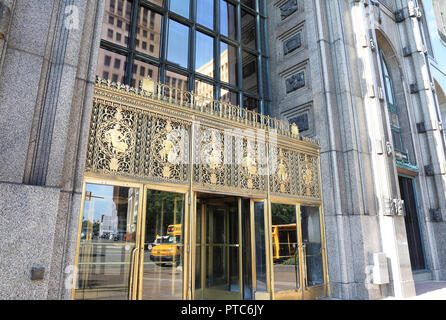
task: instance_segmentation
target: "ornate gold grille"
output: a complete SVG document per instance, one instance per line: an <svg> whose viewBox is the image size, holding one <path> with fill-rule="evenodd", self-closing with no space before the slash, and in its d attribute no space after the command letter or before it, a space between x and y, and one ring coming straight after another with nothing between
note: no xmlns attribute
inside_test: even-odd
<svg viewBox="0 0 446 320"><path fill-rule="evenodd" d="M86 172L108 176L123 176L144 181L166 182L181 184L191 184L200 189L249 195L265 195L269 192L273 194L320 200L319 141L300 136L296 125L247 110L219 101L203 98L187 92L156 83L148 79L144 83L142 88L138 89L98 79L95 88L86 164Z"/></svg>

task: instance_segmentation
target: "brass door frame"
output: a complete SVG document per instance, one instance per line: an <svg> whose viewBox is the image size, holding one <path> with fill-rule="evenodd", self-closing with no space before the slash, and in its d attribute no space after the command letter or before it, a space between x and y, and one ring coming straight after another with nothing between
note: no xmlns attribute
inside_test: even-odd
<svg viewBox="0 0 446 320"><path fill-rule="evenodd" d="M197 194L204 192L193 190L193 204L190 206L193 208L193 212L190 216L191 235L190 250L191 259L190 278L190 285L189 289L191 293L190 298L191 300L196 299L195 279L197 262L196 251L196 233L201 231L201 241L200 245L201 251L200 261L201 279L201 286L200 290L205 290L205 282L207 269L206 268L206 252L207 250L206 241L207 211L207 206L213 204L202 204L200 213L201 217L201 230L197 230L196 222L197 206ZM243 288L243 266L242 262L243 254L242 231L242 218L241 214L242 206L242 197L238 197L233 195L226 195L229 197L233 197L237 198L238 239L239 277L240 299L243 300L244 289ZM214 204L218 206L218 201ZM226 220L229 217L225 217Z"/></svg>
<svg viewBox="0 0 446 320"><path fill-rule="evenodd" d="M254 198L250 198L250 207L251 239L252 279L252 284L253 300L269 300L271 297L271 279L272 275L271 268L271 263L270 261L271 253L269 249L271 245L271 231L268 225L268 209L269 201L265 198L266 199ZM267 292L257 292L257 286L256 279L257 281L256 264L256 258L255 235L255 203L264 203L264 211L263 220L265 231L265 237L264 242L265 246L266 274L266 280Z"/></svg>
<svg viewBox="0 0 446 320"><path fill-rule="evenodd" d="M238 197L232 194L225 194L238 198L239 244L239 256L240 294L243 299L243 269L242 261L243 247L241 221L242 199L250 199L251 243L252 275L252 291L256 294L256 275L254 213L254 202L264 202L265 243L266 253L267 290L268 295L259 295L258 299L309 299L326 295L330 296L330 287L327 266L327 256L325 230L325 225L322 202L290 198L272 195L268 194L267 198L252 197L250 198ZM110 177L104 178L98 175L85 175L82 190L81 209L78 224L78 230L75 259L75 266L78 267L82 220L84 213L86 186L90 184L127 187L139 189L138 210L138 218L135 245L135 256L130 278L129 300L142 299L142 286L144 263L144 245L147 204L147 190L153 190L184 194L184 233L183 299L188 300L195 299L195 279L196 253L195 243L196 235L197 194L204 191L192 189L190 185L183 185L164 183L153 183L135 182L135 179L129 179L117 177ZM299 259L300 292L296 295L295 291L279 293L274 292L273 251L271 240L272 236L272 218L271 203L296 205L296 221L298 225ZM308 288L305 286L306 276L306 267L301 267L306 261L302 244L302 228L300 218L300 206L313 206L319 208L324 284ZM73 276L72 299L74 299L77 271ZM214 192L211 194L224 194L218 192ZM201 210L206 210L204 205ZM204 220L201 225L206 225Z"/></svg>
<svg viewBox="0 0 446 320"><path fill-rule="evenodd" d="M300 202L289 198L276 197L272 196L269 204L269 208L268 227L269 233L268 237L270 242L270 257L269 261L271 270L270 284L271 290L271 294L272 300L304 300L304 289L305 291L304 282L305 277L304 272L304 255L302 243L302 233L300 215ZM274 263L273 259L272 234L272 210L271 208L272 204L281 204L290 205L294 206L296 223L296 237L298 244L299 272L298 270L299 280L299 288L295 290L285 290L276 292L274 284L274 273L273 269Z"/></svg>
<svg viewBox="0 0 446 320"><path fill-rule="evenodd" d="M272 215L271 204L282 204L295 205L296 220L297 226L297 233L299 256L299 290L288 290L277 292L274 289L273 254L273 249L271 243L269 249L270 257L269 262L271 271L271 275L269 279L271 283L271 296L273 300L309 300L330 295L330 290L327 263L326 241L325 234L325 225L322 202L320 201L307 201L275 196L271 196L269 204L268 228L269 232L268 238L271 241L272 235ZM321 285L309 287L307 285L307 277L306 273L307 267L306 263L305 248L302 241L302 233L301 214L300 210L302 206L309 206L318 207L320 220L321 248L323 267L323 275L324 283Z"/></svg>
<svg viewBox="0 0 446 320"><path fill-rule="evenodd" d="M139 243L143 245L139 249L139 262L137 266L137 291L135 296L135 300L142 300L143 284L144 260L144 247L146 227L146 217L148 200L148 190L161 191L185 195L184 196L184 216L183 220L184 226L183 231L184 229L183 258L183 289L182 299L187 300L189 262L189 237L187 236L189 233L189 187L171 186L163 184L159 185L155 184L144 184L144 190L143 204L141 208L142 212L141 216L141 228L139 236Z"/></svg>
<svg viewBox="0 0 446 320"><path fill-rule="evenodd" d="M128 298L131 300L135 299L136 291L136 277L135 268L138 264L138 259L140 257L136 254L139 250L140 244L138 234L141 224L141 207L143 203L143 198L142 193L144 189L144 185L142 183L138 183L122 180L106 179L95 177L85 177L83 182L80 214L78 222L78 230L75 254L74 270L71 294L71 300L74 300L78 273L79 256L81 235L82 224L85 208L86 188L89 184L132 188L139 189L137 227L135 239L135 247L132 253L132 263L130 275L129 292Z"/></svg>

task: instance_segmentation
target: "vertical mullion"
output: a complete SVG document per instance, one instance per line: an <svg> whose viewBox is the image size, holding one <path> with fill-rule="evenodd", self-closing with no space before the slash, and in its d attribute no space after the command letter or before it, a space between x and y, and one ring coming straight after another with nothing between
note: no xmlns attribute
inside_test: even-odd
<svg viewBox="0 0 446 320"><path fill-rule="evenodd" d="M265 66L261 65L266 69L264 71L266 76L265 78L264 89L265 93L263 96L270 101L271 97L271 93L270 80L268 76L270 74L269 59L269 52L268 33L268 29L267 18L265 18L262 23L263 29L262 28L263 33L262 38L264 45L261 52L262 54L262 58L265 62ZM262 3L262 11L266 16L266 1L262 0L258 0ZM266 115L271 115L272 111L270 108L270 104L269 104L265 111Z"/></svg>
<svg viewBox="0 0 446 320"><path fill-rule="evenodd" d="M259 5L259 0L255 0L256 4L255 5L257 13L255 18L256 34L256 50L258 51L256 59L257 59L257 70L258 86L258 90L260 98L260 110L259 110L261 114L265 114L264 105L263 79L263 66L261 54L262 50L261 26L261 19L259 13L260 10Z"/></svg>
<svg viewBox="0 0 446 320"><path fill-rule="evenodd" d="M196 63L195 59L196 47L196 8L197 8L196 4L196 0L190 0L190 7L189 20L193 23L189 30L189 38L188 53L189 55L188 60L189 82L189 91L195 91L194 88L195 77L194 75Z"/></svg>
<svg viewBox="0 0 446 320"><path fill-rule="evenodd" d="M221 95L220 90L221 76L220 72L221 56L221 49L220 44L221 38L220 31L220 0L214 0L214 27L213 29L216 35L214 39L214 85L215 90L214 95L214 99L219 100Z"/></svg>
<svg viewBox="0 0 446 320"><path fill-rule="evenodd" d="M164 7L165 11L165 15L163 16L163 20L161 32L161 50L160 55L159 78L159 82L161 83L165 83L165 75L166 65L167 55L168 39L167 37L169 29L169 14L170 0L165 0Z"/></svg>
<svg viewBox="0 0 446 320"><path fill-rule="evenodd" d="M127 59L127 69L125 72L125 84L131 85L131 81L133 73L133 66L135 51L135 47L136 31L138 23L137 19L138 19L139 4L139 0L133 0L133 4L132 13L130 24L129 45L129 53ZM125 16L125 11L124 14Z"/></svg>
<svg viewBox="0 0 446 320"><path fill-rule="evenodd" d="M243 87L243 62L242 58L241 37L241 26L242 22L241 13L241 7L240 3L236 3L236 23L237 35L236 37L239 44L237 49L238 59L239 62L237 66L237 74L240 91L239 92L239 104L242 109L243 107L243 93L242 95Z"/></svg>

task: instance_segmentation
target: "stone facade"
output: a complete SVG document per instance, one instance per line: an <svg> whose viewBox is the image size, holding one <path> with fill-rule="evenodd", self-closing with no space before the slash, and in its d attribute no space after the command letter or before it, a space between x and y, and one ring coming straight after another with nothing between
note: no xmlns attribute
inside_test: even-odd
<svg viewBox="0 0 446 320"><path fill-rule="evenodd" d="M324 207L327 239L330 282L333 297L347 299L377 299L386 296L407 297L415 294L413 279L445 280L445 255L440 251L444 242L446 181L445 170L445 142L438 111L444 112L444 96L440 83L444 83L444 64L441 60L445 45L434 40L436 33L431 1L423 1L429 15L425 17L421 1L364 1L360 0L330 1L297 1L297 9L284 18L282 14L284 8L289 8L289 0L268 1L269 37L274 116L291 121L305 117L309 127L301 134L319 138L321 142ZM391 113L387 112L381 54L385 57L394 81L394 98L397 105L401 138L412 170L420 172L414 174L419 221L426 265L424 272L412 273L404 217L388 214L388 199L401 199L398 180L408 163L400 165L392 140ZM391 278L388 284L376 284L369 272L376 266L372 258L378 253L385 253ZM304 72L305 84L293 90L288 90L288 77ZM303 44L291 52L286 50L286 41L299 33ZM421 134L416 127L421 121L429 126ZM432 173L427 174L424 167L432 163ZM432 44L427 45L423 39L430 35ZM437 218L433 221L430 209L434 208ZM431 47L437 48L435 59ZM431 82L438 86L432 91ZM431 49L424 53L428 45Z"/></svg>
<svg viewBox="0 0 446 320"><path fill-rule="evenodd" d="M321 161L325 218L331 293L333 297L345 299L379 299L387 296L406 297L414 295L414 274L411 269L404 216L392 214L388 201L401 198L398 181L401 168L396 164L383 84L380 51L387 58L392 75L396 78L395 95L398 103L402 137L411 164L419 169L414 177L426 267L421 276L434 280L446 280L446 149L441 114L446 123L446 86L444 45L431 22L438 4L435 0L425 0L418 16L417 1L327 0L267 0L272 102L272 115L299 124L302 134L321 140ZM0 234L3 240L0 244L0 299L69 299L71 292L69 286L74 262L88 131L90 121L93 84L99 47L104 1L56 0L0 0L0 155ZM390 278L389 283L378 284L373 275L377 266L375 257L380 253L385 255ZM44 267L44 280L31 281L31 269Z"/></svg>
<svg viewBox="0 0 446 320"><path fill-rule="evenodd" d="M5 29L4 39L0 39L0 124L1 128L0 181L0 220L2 241L0 245L1 258L0 263L0 299L51 299L68 298L62 294L65 266L73 264L86 146L98 47L103 8L102 1L54 0L37 1L7 0L0 3L8 8L9 22ZM44 268L44 280L31 281L32 268Z"/></svg>

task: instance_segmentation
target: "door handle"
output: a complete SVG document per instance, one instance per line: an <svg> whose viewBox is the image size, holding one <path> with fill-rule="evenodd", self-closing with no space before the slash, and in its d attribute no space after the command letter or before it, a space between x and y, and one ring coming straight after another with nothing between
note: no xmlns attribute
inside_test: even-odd
<svg viewBox="0 0 446 320"><path fill-rule="evenodd" d="M302 244L303 254L304 273L303 276L304 276L305 284L305 288L309 287L308 286L307 271L307 263L306 244Z"/></svg>
<svg viewBox="0 0 446 320"><path fill-rule="evenodd" d="M135 259L135 255L138 251L139 253L140 248L136 247L132 250L130 264L130 272L129 291L129 300L133 299L132 298L133 292L134 274L134 271L135 267L136 267L134 263Z"/></svg>

